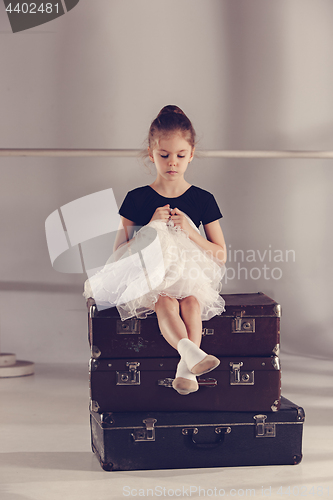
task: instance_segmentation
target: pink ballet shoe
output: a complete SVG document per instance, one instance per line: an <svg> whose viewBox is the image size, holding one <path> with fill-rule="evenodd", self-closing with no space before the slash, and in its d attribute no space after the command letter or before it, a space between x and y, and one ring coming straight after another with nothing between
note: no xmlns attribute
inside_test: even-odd
<svg viewBox="0 0 333 500"><path fill-rule="evenodd" d="M220 360L214 356L210 355L207 355L204 359L195 365L194 365L190 371L197 376L199 376L209 372L216 368L220 364Z"/></svg>
<svg viewBox="0 0 333 500"><path fill-rule="evenodd" d="M178 377L173 380L172 385L172 386L178 393L182 395L186 395L190 393L196 392L199 388L198 382L196 381L181 377Z"/></svg>

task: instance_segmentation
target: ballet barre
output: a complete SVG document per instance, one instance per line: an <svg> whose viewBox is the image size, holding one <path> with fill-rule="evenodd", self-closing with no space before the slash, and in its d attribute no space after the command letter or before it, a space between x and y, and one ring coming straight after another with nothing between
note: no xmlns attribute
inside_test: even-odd
<svg viewBox="0 0 333 500"><path fill-rule="evenodd" d="M29 149L14 148L10 149L0 149L0 157L92 157L138 157L142 155L142 150L134 149L47 149L43 148L37 149ZM333 159L333 151L299 151L287 150L283 151L273 150L198 150L195 155L199 158L227 158L250 159L254 158L259 159L267 159L271 158L280 159L290 158L313 159Z"/></svg>

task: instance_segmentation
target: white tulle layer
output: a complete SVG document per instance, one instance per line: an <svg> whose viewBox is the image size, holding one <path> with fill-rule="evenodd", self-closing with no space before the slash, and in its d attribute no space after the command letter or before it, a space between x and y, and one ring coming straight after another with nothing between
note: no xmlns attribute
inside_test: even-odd
<svg viewBox="0 0 333 500"><path fill-rule="evenodd" d="M185 231L168 223L161 221L153 221L141 228L130 242L114 252L102 270L96 273L85 282L84 298L93 297L98 308L117 307L122 320L128 319L132 317L145 318L154 311L156 303L160 295L181 299L190 296L196 296L201 308L201 316L203 321L220 314L224 311L224 300L220 295L225 267L190 239ZM191 225L198 231L192 221L188 219Z"/></svg>

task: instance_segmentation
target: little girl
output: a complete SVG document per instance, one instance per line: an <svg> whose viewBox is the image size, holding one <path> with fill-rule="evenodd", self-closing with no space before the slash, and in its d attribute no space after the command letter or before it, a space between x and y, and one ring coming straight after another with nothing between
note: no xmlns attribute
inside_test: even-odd
<svg viewBox="0 0 333 500"><path fill-rule="evenodd" d="M222 216L213 194L188 183L183 176L194 155L195 145L195 132L189 119L178 106L165 106L151 124L148 137L148 156L155 165L157 173L154 183L129 191L119 211L121 218L121 227L116 237L113 254L104 269L85 282L85 298L93 296L96 302L110 307L116 305L123 321L133 316L144 318L155 311L161 332L167 342L177 350L181 357L172 387L179 393L184 395L197 391L199 387L196 377L213 370L219 365L219 360L200 349L202 333L202 321L224 312L224 301L219 294L226 261L226 247L219 220ZM148 273L149 290L139 270L138 262L130 261L134 251L152 241L156 233L158 237L158 246L151 245L151 253L145 254L145 261L152 272ZM203 223L206 239L201 235L198 228ZM136 226L144 226L136 233Z"/></svg>

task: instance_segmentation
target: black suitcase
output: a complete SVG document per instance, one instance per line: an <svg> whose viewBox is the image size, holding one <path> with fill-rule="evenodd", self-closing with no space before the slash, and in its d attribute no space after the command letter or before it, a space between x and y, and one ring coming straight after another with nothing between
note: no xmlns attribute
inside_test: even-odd
<svg viewBox="0 0 333 500"><path fill-rule="evenodd" d="M103 469L109 471L172 469L241 466L277 465L298 464L302 458L302 432L305 415L303 408L282 397L280 411L264 414L257 412L151 412L90 414L92 447Z"/></svg>
<svg viewBox="0 0 333 500"><path fill-rule="evenodd" d="M262 292L258 293L238 294L222 294L226 304L226 311L220 316L215 316L211 320L203 322L203 337L201 346L207 353L219 356L270 356L279 354L281 306ZM112 358L175 357L175 351L165 340L160 333L155 312L142 320L134 318L121 322L117 309L113 308L98 310L92 298L87 301L88 308L89 340L91 347L91 356L96 359L103 358Z"/></svg>
<svg viewBox="0 0 333 500"><path fill-rule="evenodd" d="M162 411L275 411L279 410L281 391L281 373L278 357L249 357L235 356L231 357L220 357L220 365L214 370L209 373L199 377L199 391L185 396L180 394L171 387L179 358L90 359L90 407L93 412Z"/></svg>

